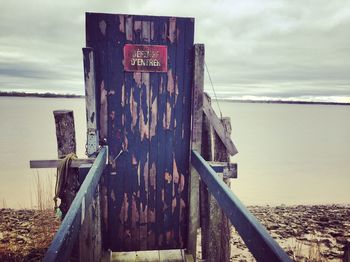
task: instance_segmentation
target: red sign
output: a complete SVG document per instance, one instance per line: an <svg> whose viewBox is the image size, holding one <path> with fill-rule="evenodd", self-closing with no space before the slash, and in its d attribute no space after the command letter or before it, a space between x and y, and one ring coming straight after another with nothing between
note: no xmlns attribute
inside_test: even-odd
<svg viewBox="0 0 350 262"><path fill-rule="evenodd" d="M131 72L167 72L167 46L159 45L142 45L126 44L124 47L124 70Z"/></svg>

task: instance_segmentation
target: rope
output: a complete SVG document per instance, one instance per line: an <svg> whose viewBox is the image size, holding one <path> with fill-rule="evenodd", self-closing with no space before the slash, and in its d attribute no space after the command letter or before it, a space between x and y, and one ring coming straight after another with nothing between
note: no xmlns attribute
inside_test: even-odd
<svg viewBox="0 0 350 262"><path fill-rule="evenodd" d="M61 160L61 161L58 168L57 167L57 172L55 188L55 195L53 201L54 199L55 205L55 211L59 210L58 209L57 203L57 199L62 197L63 192L68 178L69 169L70 167L71 161L77 159L77 157L75 153L71 153L67 155Z"/></svg>
<svg viewBox="0 0 350 262"><path fill-rule="evenodd" d="M209 71L208 67L205 61L204 60L205 67L210 81L211 85L215 98L220 114L220 119L222 119L222 113L217 97L214 87Z"/></svg>

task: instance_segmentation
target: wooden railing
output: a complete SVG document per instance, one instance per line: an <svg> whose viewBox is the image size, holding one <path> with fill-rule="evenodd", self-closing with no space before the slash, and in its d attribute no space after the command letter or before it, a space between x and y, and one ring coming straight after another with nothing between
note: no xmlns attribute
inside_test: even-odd
<svg viewBox="0 0 350 262"><path fill-rule="evenodd" d="M101 176L106 165L107 153L107 148L103 147L100 151L88 173L81 186L64 219L49 248L44 257L44 261L68 261L71 254L72 249L78 238L80 229L88 215L89 208L95 197L95 195Z"/></svg>
<svg viewBox="0 0 350 262"><path fill-rule="evenodd" d="M249 250L258 261L266 261L270 262L275 261L292 261L289 257L273 238L269 234L268 232L239 200L225 183L218 176L211 166L202 157L198 152L192 150L191 157L191 164L198 173L201 179L207 186L209 191L215 198L222 209L242 238Z"/></svg>

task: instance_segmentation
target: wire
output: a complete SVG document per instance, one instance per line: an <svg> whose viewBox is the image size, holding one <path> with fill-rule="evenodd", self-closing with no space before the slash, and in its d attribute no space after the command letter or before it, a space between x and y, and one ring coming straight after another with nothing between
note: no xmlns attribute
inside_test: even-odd
<svg viewBox="0 0 350 262"><path fill-rule="evenodd" d="M208 67L205 61L204 62L206 69L211 85L215 98L220 114L220 119L222 119L222 113L217 97L214 87L209 71Z"/></svg>

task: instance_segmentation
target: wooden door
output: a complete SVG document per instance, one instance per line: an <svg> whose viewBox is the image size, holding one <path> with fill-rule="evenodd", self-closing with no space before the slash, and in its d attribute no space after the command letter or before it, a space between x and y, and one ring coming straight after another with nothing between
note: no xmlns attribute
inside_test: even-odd
<svg viewBox="0 0 350 262"><path fill-rule="evenodd" d="M186 245L187 227L189 161L191 94L191 87L193 71L192 54L194 31L194 19L186 18L102 14L95 13L86 13L86 46L93 48L95 53L97 114L100 143L106 143L109 147L109 163L101 190L103 194L102 200L104 241L105 247L117 251L180 248ZM161 45L167 48L167 72L124 71L124 48L125 44L142 45Z"/></svg>

